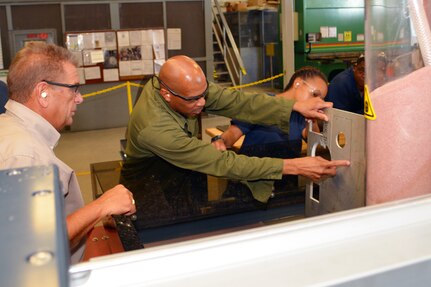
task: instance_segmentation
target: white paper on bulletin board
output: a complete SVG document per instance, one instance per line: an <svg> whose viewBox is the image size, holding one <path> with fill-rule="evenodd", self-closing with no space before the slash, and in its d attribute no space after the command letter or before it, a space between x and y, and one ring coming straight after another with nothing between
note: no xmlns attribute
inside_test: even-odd
<svg viewBox="0 0 431 287"><path fill-rule="evenodd" d="M100 79L101 77L100 67L98 66L96 67L88 67L84 68L85 78L87 80Z"/></svg>
<svg viewBox="0 0 431 287"><path fill-rule="evenodd" d="M118 31L117 34L118 42L118 46L121 47L128 46L130 45L129 36L129 31Z"/></svg>
<svg viewBox="0 0 431 287"><path fill-rule="evenodd" d="M91 62L92 64L103 63L104 61L104 55L103 50L93 50L91 51L90 52L91 58Z"/></svg>
<svg viewBox="0 0 431 287"><path fill-rule="evenodd" d="M153 47L155 59L165 59L165 45L163 44L154 44Z"/></svg>
<svg viewBox="0 0 431 287"><path fill-rule="evenodd" d="M117 47L116 38L116 33L114 32L105 32L105 42L106 48L115 48Z"/></svg>
<svg viewBox="0 0 431 287"><path fill-rule="evenodd" d="M142 30L141 33L141 40L143 45L152 45L153 43L153 31L151 30Z"/></svg>
<svg viewBox="0 0 431 287"><path fill-rule="evenodd" d="M133 60L135 61L130 61L130 75L142 75L143 73L143 61L139 60Z"/></svg>
<svg viewBox="0 0 431 287"><path fill-rule="evenodd" d="M105 82L114 81L119 81L119 73L118 69L103 69L103 77Z"/></svg>
<svg viewBox="0 0 431 287"><path fill-rule="evenodd" d="M129 31L129 35L130 45L133 46L138 46L142 45L142 31L140 30L136 31Z"/></svg>
<svg viewBox="0 0 431 287"><path fill-rule="evenodd" d="M93 35L94 40L94 44L95 48L102 48L106 47L105 38L105 33L101 32L97 33L94 33Z"/></svg>
<svg viewBox="0 0 431 287"><path fill-rule="evenodd" d="M145 60L141 61L143 62L143 74L146 75L150 75L154 73L154 71L153 60Z"/></svg>
<svg viewBox="0 0 431 287"><path fill-rule="evenodd" d="M141 55L143 60L152 60L153 58L153 46L151 45L145 45L141 46Z"/></svg>
<svg viewBox="0 0 431 287"><path fill-rule="evenodd" d="M157 29L152 31L153 39L153 44L163 44L165 43L164 34L164 30L162 29Z"/></svg>
<svg viewBox="0 0 431 287"><path fill-rule="evenodd" d="M167 31L168 50L181 50L181 29L179 28L168 28Z"/></svg>
<svg viewBox="0 0 431 287"><path fill-rule="evenodd" d="M95 48L94 39L94 34L92 33L84 33L83 35L82 33L83 39L83 48L86 49L93 49Z"/></svg>
<svg viewBox="0 0 431 287"><path fill-rule="evenodd" d="M120 61L119 64L120 76L130 76L131 74L131 72L130 61Z"/></svg>

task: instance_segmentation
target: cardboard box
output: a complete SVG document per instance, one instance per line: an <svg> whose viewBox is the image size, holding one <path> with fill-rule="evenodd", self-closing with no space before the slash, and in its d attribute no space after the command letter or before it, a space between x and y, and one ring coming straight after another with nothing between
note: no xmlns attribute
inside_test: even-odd
<svg viewBox="0 0 431 287"><path fill-rule="evenodd" d="M234 11L246 11L247 9L247 3L245 2L238 2L234 4Z"/></svg>
<svg viewBox="0 0 431 287"><path fill-rule="evenodd" d="M266 4L266 0L248 0L248 6L264 6Z"/></svg>

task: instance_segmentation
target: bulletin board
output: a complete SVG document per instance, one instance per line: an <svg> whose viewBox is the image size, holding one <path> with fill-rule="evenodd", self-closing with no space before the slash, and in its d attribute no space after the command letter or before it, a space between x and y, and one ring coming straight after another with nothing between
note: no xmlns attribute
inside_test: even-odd
<svg viewBox="0 0 431 287"><path fill-rule="evenodd" d="M87 84L141 79L145 76L150 76L159 72L161 66L165 61L166 57L165 32L163 28L154 28L150 29L116 30L74 32L65 34L66 48L76 55L79 63L78 71L80 78L80 83Z"/></svg>

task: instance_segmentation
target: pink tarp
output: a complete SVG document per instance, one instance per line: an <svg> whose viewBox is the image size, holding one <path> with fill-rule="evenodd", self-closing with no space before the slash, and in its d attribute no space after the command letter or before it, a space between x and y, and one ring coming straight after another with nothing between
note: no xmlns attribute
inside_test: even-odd
<svg viewBox="0 0 431 287"><path fill-rule="evenodd" d="M375 204L420 195L431 193L431 67L424 67L402 78L387 84L373 91L370 97L376 116L376 120L367 121L367 138L366 151L367 155L366 198L367 205Z"/></svg>

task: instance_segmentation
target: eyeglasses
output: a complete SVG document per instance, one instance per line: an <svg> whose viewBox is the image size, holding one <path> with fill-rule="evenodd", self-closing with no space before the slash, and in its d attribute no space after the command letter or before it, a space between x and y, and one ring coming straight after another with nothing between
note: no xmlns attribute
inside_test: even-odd
<svg viewBox="0 0 431 287"><path fill-rule="evenodd" d="M209 84L207 80L206 81L207 86L204 92L200 95L195 96L191 97L186 97L179 94L175 92L166 85L160 78L155 76L156 79L158 80L159 84L164 86L169 92L171 94L176 97L180 98L185 101L188 102L195 102L202 98L204 98L207 96L208 92ZM154 82L153 85L154 89L155 88L154 86Z"/></svg>
<svg viewBox="0 0 431 287"><path fill-rule="evenodd" d="M310 87L310 92L313 96L314 97L321 97L322 95L321 91L317 89L304 80L301 81L304 83L309 89Z"/></svg>
<svg viewBox="0 0 431 287"><path fill-rule="evenodd" d="M82 85L78 84L67 84L55 82L51 81L43 80L41 81L44 82L48 84L56 86L65 87L73 90L75 94L77 94L80 86Z"/></svg>

